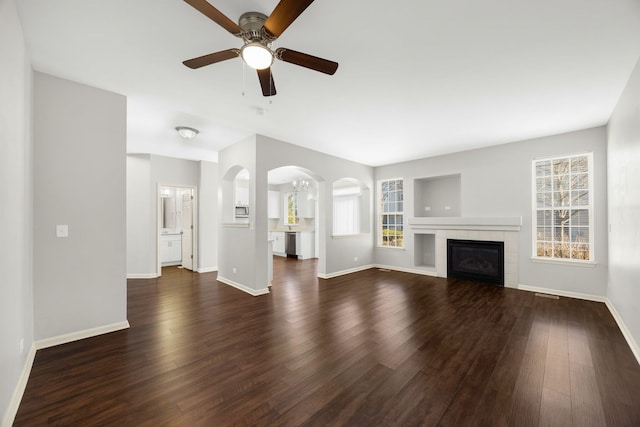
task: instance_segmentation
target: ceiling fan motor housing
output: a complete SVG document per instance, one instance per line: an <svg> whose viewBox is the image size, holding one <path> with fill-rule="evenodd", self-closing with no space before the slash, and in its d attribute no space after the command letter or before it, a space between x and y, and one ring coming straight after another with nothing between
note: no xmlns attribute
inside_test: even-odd
<svg viewBox="0 0 640 427"><path fill-rule="evenodd" d="M263 29L263 25L268 17L260 12L246 12L241 15L238 23L243 31L242 37L247 42L259 42L266 46L272 42Z"/></svg>

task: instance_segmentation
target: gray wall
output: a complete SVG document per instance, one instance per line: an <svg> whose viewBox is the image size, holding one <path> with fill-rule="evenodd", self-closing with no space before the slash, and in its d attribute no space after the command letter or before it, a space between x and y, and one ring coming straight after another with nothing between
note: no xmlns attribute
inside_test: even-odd
<svg viewBox="0 0 640 427"><path fill-rule="evenodd" d="M407 219L414 213L413 198L413 179L456 174L461 174L461 205L462 216L473 217L496 217L523 216L523 226L519 235L519 284L585 294L601 296L606 295L606 279L608 260L607 245L606 129L601 127L592 129L458 153L375 168L376 180L404 177L405 205L405 250L376 248L376 263L412 269L414 262L413 234L407 226ZM532 160L536 158L593 151L594 155L595 252L597 266L590 267L532 262Z"/></svg>
<svg viewBox="0 0 640 427"><path fill-rule="evenodd" d="M157 269L157 248L153 245L156 240L156 200L155 189L151 182L151 163L149 154L139 154L135 155L127 155L127 272L127 276L138 277L154 277Z"/></svg>
<svg viewBox="0 0 640 427"><path fill-rule="evenodd" d="M197 187L198 227L196 239L198 250L195 268L206 271L217 269L217 163L203 162L146 154L128 154L127 159L127 276L132 277L155 277L157 273L157 257L158 185Z"/></svg>
<svg viewBox="0 0 640 427"><path fill-rule="evenodd" d="M373 233L369 230L362 230L363 235L346 238L332 238L333 222L333 203L332 192L334 182L343 178L355 178L372 190L374 189L373 168L364 165L311 150L259 135L257 139L258 164L256 178L257 191L256 198L258 243L263 244L267 238L267 192L268 188L267 177L268 171L283 166L298 166L310 171L319 184L318 195L319 217L315 219L320 251L318 269L319 274L328 275L373 264ZM370 200L369 211L372 211L372 201ZM266 248L264 252L266 264Z"/></svg>
<svg viewBox="0 0 640 427"><path fill-rule="evenodd" d="M198 202L199 210L199 262L198 267L199 271L210 271L218 269L218 163L200 161L200 173L199 198Z"/></svg>
<svg viewBox="0 0 640 427"><path fill-rule="evenodd" d="M331 238L333 204L331 194L334 181L348 177L356 178L369 187L373 188L373 168L263 136L256 135L219 152L220 165L219 174L222 191L220 244L219 269L220 276L253 290L260 291L266 289L267 279L267 247L268 227L267 208L268 186L268 171L282 166L296 166L305 169L318 183L319 216L315 219L316 229L316 239L319 239L318 268L319 276L366 266L373 263L373 233L368 233L356 237L335 239ZM246 168L250 173L249 195L251 228L224 227L224 222L232 220L226 213L225 205L232 203L230 171Z"/></svg>
<svg viewBox="0 0 640 427"><path fill-rule="evenodd" d="M0 83L0 195L1 203L0 222L3 226L3 243L0 247L1 296L0 301L0 424L8 423L16 408L8 409L33 341L32 222L32 194L31 93L32 87L30 66L14 1L0 1ZM20 340L25 344L20 352Z"/></svg>
<svg viewBox="0 0 640 427"><path fill-rule="evenodd" d="M126 97L37 72L34 76L34 284L35 339L42 339L104 326L126 321L126 161ZM56 238L55 224L69 224L69 238Z"/></svg>
<svg viewBox="0 0 640 427"><path fill-rule="evenodd" d="M609 271L607 295L626 325L637 345L640 341L640 288L639 284L640 272L640 61L636 66L611 118L608 127L608 169L609 221L611 225L609 236Z"/></svg>

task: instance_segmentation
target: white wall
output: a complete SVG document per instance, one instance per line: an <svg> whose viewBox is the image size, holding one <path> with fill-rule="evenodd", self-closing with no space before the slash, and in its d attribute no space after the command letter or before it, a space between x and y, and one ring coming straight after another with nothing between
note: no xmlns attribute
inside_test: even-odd
<svg viewBox="0 0 640 427"><path fill-rule="evenodd" d="M202 272L209 271L213 271L218 269L218 164L201 160L200 164L199 207L199 251L198 249L199 258L198 271Z"/></svg>
<svg viewBox="0 0 640 427"><path fill-rule="evenodd" d="M611 229L609 236L609 270L607 295L629 331L636 343L640 343L640 287L639 283L640 273L640 61L636 66L608 124L608 174L609 218Z"/></svg>
<svg viewBox="0 0 640 427"><path fill-rule="evenodd" d="M157 250L154 244L156 240L156 202L155 188L151 183L151 162L149 154L129 154L127 158L127 268L127 277L140 278L155 277L157 266Z"/></svg>
<svg viewBox="0 0 640 427"><path fill-rule="evenodd" d="M606 128L601 127L592 129L547 137L380 167L376 168L376 180L404 177L405 205L405 250L376 248L376 262L380 264L408 268L414 267L413 234L407 223L407 219L413 216L413 179L457 174L461 174L461 216L472 217L498 217L523 216L523 225L519 235L519 284L590 295L602 296L606 295L606 278L608 261L607 250ZM536 158L586 152L594 151L594 185L595 253L597 265L592 268L588 267L535 262L531 261L532 251L532 160Z"/></svg>
<svg viewBox="0 0 640 427"><path fill-rule="evenodd" d="M0 81L0 198L3 202L0 211L0 224L3 224L3 243L0 247L1 296L0 301L0 424L9 425L17 409L17 400L11 407L12 397L17 390L21 373L26 365L30 366L27 357L33 342L32 220L32 194L31 92L32 88L31 69L14 0L2 0L0 4ZM20 351L19 344L22 339L25 347Z"/></svg>
<svg viewBox="0 0 640 427"><path fill-rule="evenodd" d="M34 284L35 339L38 340L126 322L126 97L48 75L36 72L34 76ZM69 225L69 238L56 238L56 223Z"/></svg>

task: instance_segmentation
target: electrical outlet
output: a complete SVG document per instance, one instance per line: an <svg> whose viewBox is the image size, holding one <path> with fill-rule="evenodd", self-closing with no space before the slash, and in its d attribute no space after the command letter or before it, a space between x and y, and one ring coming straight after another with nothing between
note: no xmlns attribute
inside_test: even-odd
<svg viewBox="0 0 640 427"><path fill-rule="evenodd" d="M431 209L431 207L429 206L425 206L424 210L426 211L430 211Z"/></svg>
<svg viewBox="0 0 640 427"><path fill-rule="evenodd" d="M237 273L237 268L233 267L235 268L232 268L232 272L235 273Z"/></svg>
<svg viewBox="0 0 640 427"><path fill-rule="evenodd" d="M22 354L24 350L24 338L22 338L19 343L19 350L20 354Z"/></svg>
<svg viewBox="0 0 640 427"><path fill-rule="evenodd" d="M357 262L358 261L358 257L354 257L354 262Z"/></svg>

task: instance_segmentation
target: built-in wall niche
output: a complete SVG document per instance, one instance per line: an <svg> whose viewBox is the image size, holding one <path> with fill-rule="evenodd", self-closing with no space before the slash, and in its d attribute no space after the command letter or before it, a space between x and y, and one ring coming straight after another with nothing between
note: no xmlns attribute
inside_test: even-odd
<svg viewBox="0 0 640 427"><path fill-rule="evenodd" d="M414 217L456 217L461 216L461 174L450 175L433 177L414 179Z"/></svg>
<svg viewBox="0 0 640 427"><path fill-rule="evenodd" d="M234 177L234 200L236 205L249 205L249 185L250 177L248 169L243 169Z"/></svg>
<svg viewBox="0 0 640 427"><path fill-rule="evenodd" d="M422 267L432 269L436 269L436 243L435 234L416 234L414 236L414 265L417 267Z"/></svg>

